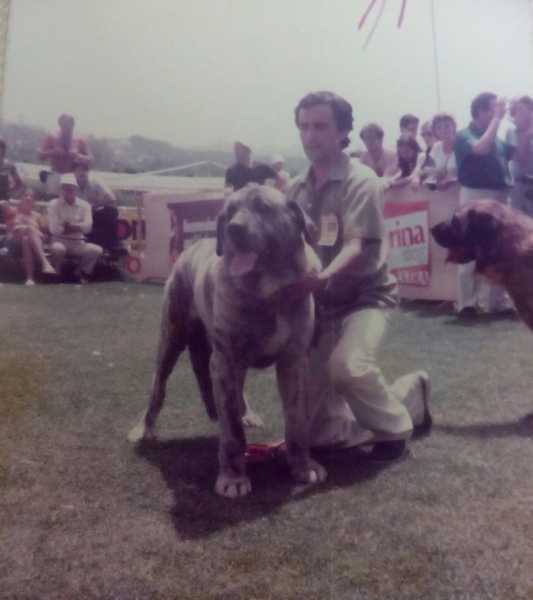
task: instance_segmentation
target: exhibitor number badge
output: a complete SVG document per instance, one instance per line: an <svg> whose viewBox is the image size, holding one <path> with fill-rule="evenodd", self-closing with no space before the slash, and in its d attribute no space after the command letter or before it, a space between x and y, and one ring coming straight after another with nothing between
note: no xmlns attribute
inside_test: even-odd
<svg viewBox="0 0 533 600"><path fill-rule="evenodd" d="M338 236L339 230L339 226L337 218L335 215L327 215L321 217L321 233L320 238L318 241L318 245L323 246L332 246L336 243Z"/></svg>

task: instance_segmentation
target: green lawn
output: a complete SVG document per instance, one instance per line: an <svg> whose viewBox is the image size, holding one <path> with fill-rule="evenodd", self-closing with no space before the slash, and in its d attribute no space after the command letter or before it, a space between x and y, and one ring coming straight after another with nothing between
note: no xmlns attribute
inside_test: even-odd
<svg viewBox="0 0 533 600"><path fill-rule="evenodd" d="M411 303L402 308L381 362L388 379L422 367L432 375L434 430L430 437L412 443L410 458L387 467L369 467L352 452L325 458L329 481L313 488L293 485L283 464L251 465L252 495L236 501L221 499L213 491L216 470L217 428L206 419L186 356L171 378L166 406L160 418L158 441L135 448L125 438L145 405L152 375L162 288L129 283L104 283L82 288L72 285L23 286L3 284L0 294L0 598L38 600L212 600L323 599L346 600L516 600L533 598L533 390L533 335L515 319L482 319L463 326L449 313L427 303ZM253 406L265 420L266 428L248 433L252 442L281 438L283 429L272 370L250 374L247 387Z"/></svg>

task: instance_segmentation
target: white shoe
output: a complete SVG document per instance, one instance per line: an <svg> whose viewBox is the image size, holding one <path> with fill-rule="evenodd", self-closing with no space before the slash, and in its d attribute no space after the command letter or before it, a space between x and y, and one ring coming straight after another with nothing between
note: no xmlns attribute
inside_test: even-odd
<svg viewBox="0 0 533 600"><path fill-rule="evenodd" d="M28 279L27 281L26 279L25 285L28 286L34 286L35 284L34 280L30 279Z"/></svg>
<svg viewBox="0 0 533 600"><path fill-rule="evenodd" d="M42 272L45 274L56 274L56 272L53 266L48 262L42 265Z"/></svg>

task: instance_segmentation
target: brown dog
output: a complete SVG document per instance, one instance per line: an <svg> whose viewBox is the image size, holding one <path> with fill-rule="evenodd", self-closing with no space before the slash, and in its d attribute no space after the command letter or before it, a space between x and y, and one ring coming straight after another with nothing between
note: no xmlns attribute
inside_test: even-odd
<svg viewBox="0 0 533 600"><path fill-rule="evenodd" d="M307 376L308 351L314 328L313 298L307 297L290 303L283 298L282 290L312 270L320 270L319 260L304 239L308 237L304 216L297 204L286 201L284 196L273 188L262 186L242 190L229 197L217 223L217 240L201 240L182 252L166 285L156 370L148 407L139 424L130 432L129 439L135 441L152 437L157 417L163 404L167 379L182 352L188 347L193 367L208 414L213 419L218 419L220 435L219 463L221 469L214 489L222 496L235 497L247 495L251 488L244 466L245 438L242 419L244 412L243 386L247 369L276 365L278 386L283 403L288 460L294 479L304 483L322 481L326 478L325 469L310 458L308 445Z"/></svg>
<svg viewBox="0 0 533 600"><path fill-rule="evenodd" d="M453 216L451 220L438 223L430 231L438 244L449 249L447 261L457 264L464 264L476 261L476 274L480 275L486 283L503 285L507 290L514 303L519 315L529 328L533 330L533 220L522 213L493 200L480 200L463 205Z"/></svg>

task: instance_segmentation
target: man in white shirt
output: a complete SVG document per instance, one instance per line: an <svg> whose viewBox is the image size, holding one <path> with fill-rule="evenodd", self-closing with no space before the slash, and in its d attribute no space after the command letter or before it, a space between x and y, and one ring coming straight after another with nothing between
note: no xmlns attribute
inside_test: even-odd
<svg viewBox="0 0 533 600"><path fill-rule="evenodd" d="M73 174L63 174L61 178L61 193L60 197L51 201L48 206L48 214L49 228L52 235L52 243L50 247L52 262L56 272L60 273L62 262L67 255L81 259L75 273L81 283L87 283L94 267L103 250L100 246L85 242L85 235L91 231L92 225L92 219L91 206L85 201L76 197L77 187L76 180Z"/></svg>

